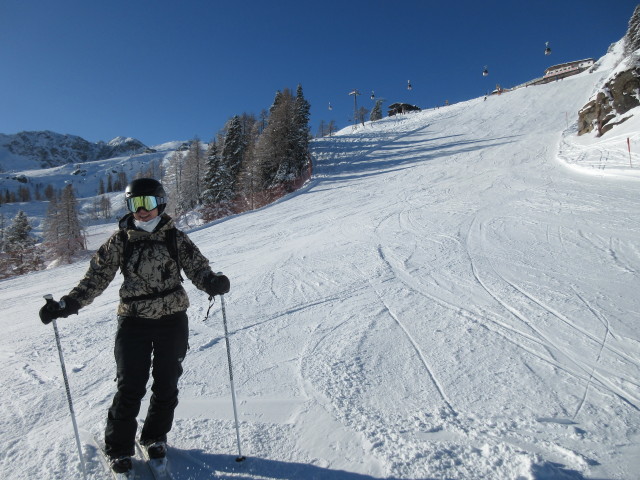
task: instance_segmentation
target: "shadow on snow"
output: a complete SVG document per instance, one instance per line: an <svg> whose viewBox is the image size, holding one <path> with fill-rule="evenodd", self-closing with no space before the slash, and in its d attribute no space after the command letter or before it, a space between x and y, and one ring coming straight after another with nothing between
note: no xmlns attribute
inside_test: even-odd
<svg viewBox="0 0 640 480"><path fill-rule="evenodd" d="M402 141L404 137L412 136L429 126L425 126L402 135L392 134L381 135L378 131L376 136L370 138L359 136L343 136L326 139L314 145L313 154L317 159L314 176L321 184L327 182L339 182L402 170L435 159L439 159L515 142L515 136L468 140L463 139L459 134L449 136L429 138L417 143L415 139L410 141ZM333 153L331 157L324 157L324 151Z"/></svg>
<svg viewBox="0 0 640 480"><path fill-rule="evenodd" d="M170 451L174 468L173 474L176 480L184 480L214 478L227 478L237 480L253 480L257 479L272 480L377 480L381 478L388 480L399 480L399 477L374 477L369 475L327 468L315 465L251 457L240 463L235 461L236 456L207 453L201 450L181 450L172 447ZM532 466L533 478L537 480L608 480L585 477L575 470L566 469L563 465L550 462ZM434 480L433 478L419 477L408 480Z"/></svg>

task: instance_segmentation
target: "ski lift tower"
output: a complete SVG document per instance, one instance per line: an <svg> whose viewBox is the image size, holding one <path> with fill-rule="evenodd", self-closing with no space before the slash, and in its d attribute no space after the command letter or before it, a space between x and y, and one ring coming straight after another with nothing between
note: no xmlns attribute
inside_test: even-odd
<svg viewBox="0 0 640 480"><path fill-rule="evenodd" d="M354 99L354 114L353 118L354 122L354 127L356 127L358 122L357 117L357 96L361 94L360 93L357 89L354 89L353 91L348 94L349 96L353 95Z"/></svg>

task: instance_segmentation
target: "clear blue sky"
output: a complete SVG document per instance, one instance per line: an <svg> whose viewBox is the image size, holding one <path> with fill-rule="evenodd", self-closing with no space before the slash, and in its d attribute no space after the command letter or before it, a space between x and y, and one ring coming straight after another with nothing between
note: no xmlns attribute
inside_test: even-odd
<svg viewBox="0 0 640 480"><path fill-rule="evenodd" d="M276 90L301 84L312 109L312 130L315 135L320 120L335 120L339 128L349 125L354 101L347 94L356 87L362 94L358 102L369 108L371 90L389 102L404 101L424 108L479 97L499 83L506 88L542 75L549 65L603 55L610 44L622 38L637 1L627 0L448 1L406 0L333 1L241 0L236 1L154 0L1 0L0 5L0 133L9 134L27 130L47 130L78 135L91 141L108 140L118 135L134 137L149 145L196 137L208 142L231 116L245 112L258 114L271 105ZM549 57L542 54L548 40L553 51ZM485 64L490 70L488 78L481 75ZM414 89L405 89L409 79Z"/></svg>

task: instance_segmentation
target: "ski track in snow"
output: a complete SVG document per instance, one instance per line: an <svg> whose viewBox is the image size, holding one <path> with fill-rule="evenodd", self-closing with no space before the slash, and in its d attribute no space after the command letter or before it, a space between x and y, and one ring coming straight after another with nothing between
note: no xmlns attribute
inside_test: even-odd
<svg viewBox="0 0 640 480"><path fill-rule="evenodd" d="M552 357L549 361L562 368L576 377L584 379L584 374L574 369L576 367L586 373L590 370L585 391L593 380L598 381L602 387L619 397L637 410L640 403L640 399L620 389L610 381L610 379L596 372L597 364L590 368L588 364L559 345L548 335L542 332L527 316L500 297L480 278L472 260L471 264L474 268L474 275L484 290L492 297L506 310L516 317L532 331ZM511 281L505 279L498 274L503 281L530 301L566 324L573 330L600 344L596 360L596 364L605 346L608 329L603 340L597 340L591 333L586 332L563 316L525 292ZM558 359L561 357L566 358L569 362ZM622 379L632 383L634 379ZM580 406L574 415L578 413Z"/></svg>
<svg viewBox="0 0 640 480"><path fill-rule="evenodd" d="M564 112L578 111L602 74L596 73L442 108L388 119L314 141L315 174L308 186L265 208L196 229L190 234L217 271L222 269L233 281L226 301L243 451L248 461L236 464L235 435L219 301L214 303L206 320L207 298L185 281L190 298L190 343L169 454L175 479L223 478L228 479L475 479L636 478L640 440L637 421L640 404L640 299L640 208L636 179L582 174L565 165L584 161L591 173L620 172L624 150L611 149L612 142L591 147L574 138ZM78 477L79 469L52 332L36 320L42 293L66 294L84 274L86 262L0 282L0 300L5 313L0 352L3 361L0 476L22 479ZM59 325L90 480L105 478L98 445L114 389L113 335L119 280L91 305Z"/></svg>

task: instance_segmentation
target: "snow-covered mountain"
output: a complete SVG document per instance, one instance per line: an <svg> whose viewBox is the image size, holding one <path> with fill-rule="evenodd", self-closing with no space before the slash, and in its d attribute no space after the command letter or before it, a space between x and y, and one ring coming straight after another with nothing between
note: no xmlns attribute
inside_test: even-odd
<svg viewBox="0 0 640 480"><path fill-rule="evenodd" d="M11 172L41 168L48 168L71 163L78 163L105 159L144 152L148 148L143 144L134 138L117 137L108 142L90 142L78 136L62 134L49 131L30 131L10 135L0 134L0 172Z"/></svg>
<svg viewBox="0 0 640 480"><path fill-rule="evenodd" d="M244 462L238 463L220 304L215 303L207 319L208 297L185 281L190 298L190 342L174 429L170 436L172 468L177 479L343 480L402 479L635 479L640 468L640 274L640 112L602 137L576 135L576 113L610 74L603 61L600 69L556 82L367 124L314 142L315 175L305 188L267 207L196 228L189 234L217 270L230 276L232 288L226 299ZM41 325L37 316L44 293L63 296L80 280L88 264L81 262L0 282L0 356L2 363L0 406L0 478L82 478L52 328ZM58 323L90 480L106 478L96 449L114 390L113 338L120 276L92 305ZM96 246L116 226L93 232Z"/></svg>
<svg viewBox="0 0 640 480"><path fill-rule="evenodd" d="M113 219L123 214L124 202L121 191L109 193L112 205L112 214L110 219L95 219L92 212L99 190L100 181L105 187L110 176L114 181L122 173L129 181L141 173L146 174L151 165L164 165L168 157L185 143L181 141L174 141L151 147L145 147L142 153L129 153L100 160L86 161L78 161L48 168L35 167L31 169L25 169L24 164L33 164L22 156L12 165L21 167L0 174L0 195L7 191L16 192L23 187L30 191L32 202L2 203L0 212L7 219L11 219L21 210L26 212L37 236L41 233L43 220L47 210L48 202L42 197L42 193L49 184L58 190L67 185L72 184L79 200L81 219L86 226L102 223L112 223ZM111 151L127 151L127 145L132 145L135 141L118 137L110 142ZM40 192L41 200L37 200L37 191Z"/></svg>

